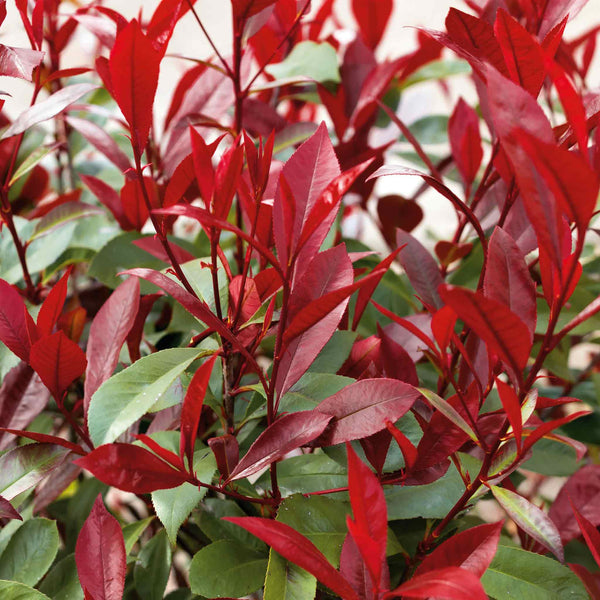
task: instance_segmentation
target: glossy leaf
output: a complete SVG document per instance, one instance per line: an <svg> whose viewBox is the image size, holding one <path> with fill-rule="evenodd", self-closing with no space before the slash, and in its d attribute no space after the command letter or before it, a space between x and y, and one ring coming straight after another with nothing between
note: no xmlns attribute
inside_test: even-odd
<svg viewBox="0 0 600 600"><path fill-rule="evenodd" d="M85 372L87 363L85 355L79 346L65 335L61 330L51 335L40 339L31 347L30 364L57 401L61 400L63 394L71 383Z"/></svg>
<svg viewBox="0 0 600 600"><path fill-rule="evenodd" d="M0 581L0 592L6 600L50 600L48 596L33 588L17 582L11 581Z"/></svg>
<svg viewBox="0 0 600 600"><path fill-rule="evenodd" d="M24 79L28 81L32 81L33 70L38 67L46 53L26 48L17 48L0 44L0 75Z"/></svg>
<svg viewBox="0 0 600 600"><path fill-rule="evenodd" d="M332 416L314 411L303 411L288 414L279 418L264 430L237 465L229 476L228 481L233 481L244 477L248 477L281 459L289 452L307 444L319 436L327 427Z"/></svg>
<svg viewBox="0 0 600 600"><path fill-rule="evenodd" d="M190 564L190 586L193 593L208 597L239 597L248 595L256 591L263 585L267 563L266 555L230 539L223 539L207 545L195 554Z"/></svg>
<svg viewBox="0 0 600 600"><path fill-rule="evenodd" d="M75 554L78 574L82 588L96 600L117 600L122 597L124 588L126 571L126 555L123 535L118 521L106 510L101 495L96 498L95 503L78 536Z"/></svg>
<svg viewBox="0 0 600 600"><path fill-rule="evenodd" d="M35 518L26 522L14 533L0 557L0 580L10 580L33 586L44 576L52 564L59 548L59 537L56 523L47 519Z"/></svg>
<svg viewBox="0 0 600 600"><path fill-rule="evenodd" d="M352 10L358 25L364 41L369 48L374 49L377 47L384 33L392 13L393 7L393 0L383 0L369 4L365 3L360 0L353 0L352 5Z"/></svg>
<svg viewBox="0 0 600 600"><path fill-rule="evenodd" d="M174 348L161 351L142 358L129 367L104 382L92 397L88 412L88 426L91 439L97 446L112 442L128 428L153 407L191 363L201 354L198 350L186 348Z"/></svg>
<svg viewBox="0 0 600 600"><path fill-rule="evenodd" d="M327 560L323 554L306 538L284 523L256 517L227 517L226 520L242 527L269 545L285 558L304 569L316 577L323 584L346 600L358 600L356 594L349 584Z"/></svg>
<svg viewBox="0 0 600 600"><path fill-rule="evenodd" d="M564 552L559 532L554 524L546 514L540 509L515 492L496 486L491 486L492 493L502 507L517 524L529 535L549 550L562 562L564 561Z"/></svg>
<svg viewBox="0 0 600 600"><path fill-rule="evenodd" d="M68 454L68 450L60 446L48 444L31 444L21 446L7 452L0 457L0 494L7 500L11 500L23 492L35 486L47 476L51 471L62 463Z"/></svg>
<svg viewBox="0 0 600 600"><path fill-rule="evenodd" d="M187 457L189 469L193 469L193 460L194 450L204 399L208 390L209 382L212 371L218 355L214 355L199 368L195 373L189 385L184 398L181 415L180 456L183 462L184 456Z"/></svg>
<svg viewBox="0 0 600 600"><path fill-rule="evenodd" d="M30 331L35 331L36 327L25 306L23 299L15 289L5 281L0 279L0 292L1 296L0 309L0 339L4 345L21 359L28 362L31 345Z"/></svg>
<svg viewBox="0 0 600 600"><path fill-rule="evenodd" d="M54 117L59 114L75 102L91 91L95 90L98 86L86 83L81 83L68 86L56 92L44 100L33 105L20 114L6 131L2 134L3 139L22 133L31 127Z"/></svg>
<svg viewBox="0 0 600 600"><path fill-rule="evenodd" d="M323 446L333 445L366 437L386 428L386 420L396 421L409 410L419 395L419 390L405 383L391 379L364 379L346 387L336 394L320 403L315 410L334 417L330 426L321 437L316 440L317 444Z"/></svg>
<svg viewBox="0 0 600 600"><path fill-rule="evenodd" d="M134 149L140 154L145 148L152 122L152 110L158 79L161 58L161 54L142 31L138 21L134 19L118 34L111 52L108 65L110 73L113 95L130 127Z"/></svg>
<svg viewBox="0 0 600 600"><path fill-rule="evenodd" d="M139 306L139 280L132 276L121 284L103 305L94 318L89 333L86 353L88 362L84 387L84 409L87 413L92 396L98 389L112 374L117 365L120 351L134 322Z"/></svg>
<svg viewBox="0 0 600 600"><path fill-rule="evenodd" d="M455 600L462 600L466 597L476 600L487 600L487 596L478 577L471 572L461 567L448 567L427 572L415 576L392 591L385 594L383 599L403 597L414 598L428 598L432 596Z"/></svg>
<svg viewBox="0 0 600 600"><path fill-rule="evenodd" d="M175 470L155 455L141 447L129 444L115 443L100 446L86 456L75 461L79 466L89 471L100 480L107 484L122 490L139 494L152 492L156 490L174 488L187 481L187 475Z"/></svg>
<svg viewBox="0 0 600 600"><path fill-rule="evenodd" d="M513 381L519 382L527 362L532 345L532 337L521 319L503 304L497 301L485 297L482 293L447 285L440 287L441 299L454 310L460 319L476 333L486 344L489 352L498 355L508 369Z"/></svg>

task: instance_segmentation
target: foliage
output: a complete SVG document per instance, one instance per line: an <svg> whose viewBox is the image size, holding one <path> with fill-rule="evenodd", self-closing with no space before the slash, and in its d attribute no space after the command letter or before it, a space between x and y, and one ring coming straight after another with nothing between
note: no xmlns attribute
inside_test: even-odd
<svg viewBox="0 0 600 600"><path fill-rule="evenodd" d="M419 30L414 53L382 61L380 45L396 3L352 1L356 35L337 35L342 11L334 0L231 0L233 44L230 56L166 58L170 39L183 16L209 36L191 0L161 0L153 14L129 21L100 2L14 1L30 47L0 46L0 74L32 82L31 105L13 119L1 112L0 331L0 587L3 598L104 599L250 597L271 600L430 598L600 598L598 348L583 361L572 360L578 346L596 342L600 311L595 220L600 183L600 96L587 86L598 26L574 39L564 36L565 24L585 1L469 2L471 14L451 7L444 31ZM399 99L427 81L447 92L453 76L476 92L477 105L458 97L448 114L431 114L408 126L398 114ZM455 229L449 239L412 233L423 222L426 190L445 198L455 211ZM161 123L154 107L160 73L176 60L185 66ZM64 67L64 54L84 29L97 40L92 66ZM378 178L394 185L416 180L413 196L383 193ZM547 491L557 476L569 476L556 497ZM496 507L491 519L480 501ZM0 0L0 25L8 4Z"/></svg>

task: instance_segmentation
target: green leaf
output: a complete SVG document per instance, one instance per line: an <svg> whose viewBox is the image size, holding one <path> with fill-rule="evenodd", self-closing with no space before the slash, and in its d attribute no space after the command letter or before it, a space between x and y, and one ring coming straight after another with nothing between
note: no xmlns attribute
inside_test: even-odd
<svg viewBox="0 0 600 600"><path fill-rule="evenodd" d="M318 355L309 368L309 372L320 373L328 373L335 374L347 359L350 353L357 336L356 332L350 331L336 331Z"/></svg>
<svg viewBox="0 0 600 600"><path fill-rule="evenodd" d="M217 310L214 299L213 284L212 274L209 268L202 265L203 261L207 263L210 262L210 258L201 259L201 258L180 265L190 284L198 296L207 303L213 312ZM227 314L229 298L229 282L223 268L217 269L219 288L219 295L221 304L222 312Z"/></svg>
<svg viewBox="0 0 600 600"><path fill-rule="evenodd" d="M342 546L347 533L346 516L350 511L349 504L331 499L323 496L312 496L306 497L299 493L283 500L278 512L277 520L288 525L309 539L337 569Z"/></svg>
<svg viewBox="0 0 600 600"><path fill-rule="evenodd" d="M431 405L439 411L449 420L467 434L474 442L478 443L478 439L472 428L470 426L465 420L447 401L428 389L422 388L418 388L418 390L428 401Z"/></svg>
<svg viewBox="0 0 600 600"><path fill-rule="evenodd" d="M129 555L139 538L148 526L154 519L154 515L146 518L129 524L123 527L123 532L126 554Z"/></svg>
<svg viewBox="0 0 600 600"><path fill-rule="evenodd" d="M296 493L308 493L322 490L339 488L347 485L347 472L346 468L330 458L325 454L307 454L286 459L277 464L278 484L282 495L287 496ZM270 477L267 472L258 479L256 486L266 490L270 488Z"/></svg>
<svg viewBox="0 0 600 600"><path fill-rule="evenodd" d="M150 541L145 544L138 555L134 569L134 579L136 590L141 598L145 600L162 600L168 580L171 567L171 550L167 534L165 530L161 530L159 533L152 537Z"/></svg>
<svg viewBox="0 0 600 600"><path fill-rule="evenodd" d="M97 207L79 202L69 202L60 205L52 209L37 222L33 233L27 243L31 243L35 240L46 236L70 222L100 214L101 210Z"/></svg>
<svg viewBox="0 0 600 600"><path fill-rule="evenodd" d="M48 596L26 585L12 581L4 581L0 580L0 595L3 600L51 600Z"/></svg>
<svg viewBox="0 0 600 600"><path fill-rule="evenodd" d="M482 577L482 583L487 594L495 600L504 600L508 598L523 600L587 600L589 596L580 580L573 572L553 559L517 548L500 545L490 566Z"/></svg>
<svg viewBox="0 0 600 600"><path fill-rule="evenodd" d="M170 387L178 376L200 355L201 351L191 348L176 348L161 351L142 358L126 369L107 380L94 394L91 401L88 416L88 425L91 438L96 446L113 442L129 427L150 410L153 406Z"/></svg>
<svg viewBox="0 0 600 600"><path fill-rule="evenodd" d="M156 491L152 493L152 501L157 515L165 527L171 543L176 544L178 531L181 525L189 516L192 511L206 495L207 488L199 488L189 483L185 483L176 488ZM217 467L214 455L210 450L205 449L195 453L194 470L198 479L205 483L210 483Z"/></svg>
<svg viewBox="0 0 600 600"><path fill-rule="evenodd" d="M289 562L272 549L270 551L264 590L264 600L314 600L316 593L316 587L317 583L316 578L296 565Z"/></svg>
<svg viewBox="0 0 600 600"><path fill-rule="evenodd" d="M523 469L550 476L569 476L579 469L581 465L577 460L576 452L574 448L565 443L554 440L542 438L532 447L532 457L521 465Z"/></svg>
<svg viewBox="0 0 600 600"><path fill-rule="evenodd" d="M463 493L465 487L455 467L451 465L447 473L441 478L431 484L415 486L395 486L390 489L384 489L388 508L388 520L411 519L416 517L429 518L443 518L451 509Z"/></svg>
<svg viewBox="0 0 600 600"><path fill-rule="evenodd" d="M21 493L33 487L47 476L49 472L62 463L69 451L61 446L50 444L29 444L15 448L7 452L0 457L0 494L9 501Z"/></svg>
<svg viewBox="0 0 600 600"><path fill-rule="evenodd" d="M341 81L335 49L328 43L318 43L310 41L305 41L296 45L283 62L267 66L266 71L277 79L284 79L302 76L321 83L329 82L337 84Z"/></svg>
<svg viewBox="0 0 600 600"><path fill-rule="evenodd" d="M428 64L419 69L402 82L401 88L405 89L417 83L430 80L439 80L450 76L461 75L469 75L471 72L471 68L465 60L440 60Z"/></svg>
<svg viewBox="0 0 600 600"><path fill-rule="evenodd" d="M84 596L79 580L76 566L74 554L70 554L57 563L49 572L43 580L40 586L40 591L46 594L54 600L83 600Z"/></svg>
<svg viewBox="0 0 600 600"><path fill-rule="evenodd" d="M51 146L40 146L33 150L33 152L26 157L14 173L9 183L9 188L24 175L30 171L42 160L48 155L58 149L57 143Z"/></svg>
<svg viewBox="0 0 600 600"><path fill-rule="evenodd" d="M411 132L421 145L436 144L444 144L448 142L448 116L444 115L430 115L417 120L408 126ZM398 141L408 143L403 135Z"/></svg>
<svg viewBox="0 0 600 600"><path fill-rule="evenodd" d="M208 545L195 554L190 565L190 584L193 592L209 598L225 596L232 597L240 597L253 593L262 587L265 577L267 562L265 555L231 540L221 540Z"/></svg>
<svg viewBox="0 0 600 600"><path fill-rule="evenodd" d="M326 373L307 372L282 398L280 406L281 410L287 412L294 412L314 409L320 402L333 395L348 385L354 383L354 379L347 377Z"/></svg>
<svg viewBox="0 0 600 600"><path fill-rule="evenodd" d="M557 556L561 562L564 560L564 552L559 532L554 524L546 514L539 508L518 494L509 490L495 486L491 486L491 490L494 496L501 506L509 515L524 531Z"/></svg>
<svg viewBox="0 0 600 600"><path fill-rule="evenodd" d="M15 581L28 585L33 586L45 575L52 563L58 551L59 539L56 523L47 519L35 518L25 523L16 531L0 557L0 579Z"/></svg>

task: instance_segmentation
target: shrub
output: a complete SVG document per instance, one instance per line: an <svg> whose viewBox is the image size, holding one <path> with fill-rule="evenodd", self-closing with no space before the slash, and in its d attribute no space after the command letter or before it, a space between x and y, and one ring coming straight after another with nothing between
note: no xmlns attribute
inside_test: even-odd
<svg viewBox="0 0 600 600"><path fill-rule="evenodd" d="M472 14L450 8L444 32L419 30L414 53L382 61L379 48L394 2L352 2L357 35L338 35L340 8L331 0L312 8L307 0L232 0L232 53L177 60L185 66L161 123L153 110L160 71L177 64L165 54L174 29L185 14L208 36L191 0L162 0L150 18L128 19L98 3L65 8L58 0L15 3L31 47L0 46L2 74L31 81L32 104L12 120L2 112L0 275L0 518L0 588L4 597L105 600L251 596L271 600L426 598L600 598L600 536L597 367L600 355L594 345L600 308L594 224L600 172L599 101L586 82L595 51L597 26L572 40L563 36L569 13L585 1L470 2ZM448 115L431 114L407 126L398 115L399 99L427 81L448 93L457 78L476 93L476 106L460 97ZM422 222L427 190L448 202L456 218L449 239L412 233ZM64 66L64 52L84 29L97 40L94 68ZM408 198L406 181L420 183Z"/></svg>

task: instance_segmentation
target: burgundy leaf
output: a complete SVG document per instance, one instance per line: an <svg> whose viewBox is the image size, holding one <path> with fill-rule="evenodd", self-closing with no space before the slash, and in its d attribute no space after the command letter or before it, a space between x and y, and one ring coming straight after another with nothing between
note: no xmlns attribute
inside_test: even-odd
<svg viewBox="0 0 600 600"><path fill-rule="evenodd" d="M5 281L0 279L0 341L11 351L17 356L26 362L29 362L30 349L33 341L30 337L31 333L36 331L36 326L28 312L22 298L16 290L9 284Z"/></svg>
<svg viewBox="0 0 600 600"><path fill-rule="evenodd" d="M365 464L358 457L348 442L346 446L348 459L348 484L350 499L354 521L347 517L348 530L353 537L374 582L381 588L382 568L385 561L387 542L387 508L382 487L377 478Z"/></svg>
<svg viewBox="0 0 600 600"><path fill-rule="evenodd" d="M127 567L125 544L122 531L118 521L106 510L101 495L98 495L93 507L80 532L76 543L75 558L79 580L83 589L95 600L120 600L123 594Z"/></svg>
<svg viewBox="0 0 600 600"><path fill-rule="evenodd" d="M386 419L386 425L387 429L398 445L403 455L406 470L411 470L417 459L417 450L411 441L390 421Z"/></svg>
<svg viewBox="0 0 600 600"><path fill-rule="evenodd" d="M384 33L393 10L393 0L381 0L374 2L365 2L361 0L352 0L352 10L360 30L363 39L369 48L374 49L377 47Z"/></svg>
<svg viewBox="0 0 600 600"><path fill-rule="evenodd" d="M488 598L478 577L466 569L458 567L447 567L445 568L426 572L407 581L394 590L384 595L384 600L401 596L408 598L418 598L441 597L448 600L464 600L468 598L472 600L487 600Z"/></svg>
<svg viewBox="0 0 600 600"><path fill-rule="evenodd" d="M124 213L119 194L110 186L103 181L95 177L82 174L78 175L86 185L104 206L108 208L123 230L128 231L134 229L133 225L129 221Z"/></svg>
<svg viewBox="0 0 600 600"><path fill-rule="evenodd" d="M353 276L352 266L344 245L339 245L316 255L303 275L294 285L289 302L289 316L284 330L283 347L284 351L282 355L277 376L276 389L280 397L301 377L336 330L348 302L348 286L352 284Z"/></svg>
<svg viewBox="0 0 600 600"><path fill-rule="evenodd" d="M334 567L330 564L322 553L305 537L286 524L269 519L256 517L225 517L224 520L231 522L243 528L263 541L288 560L306 570L314 576L322 583L345 600L358 600L356 593L350 585Z"/></svg>
<svg viewBox="0 0 600 600"><path fill-rule="evenodd" d="M75 453L83 456L85 453L83 449L78 445L59 437L35 432L1 427L0 431L9 433L21 437L33 440L42 443L54 444L68 449Z"/></svg>
<svg viewBox="0 0 600 600"><path fill-rule="evenodd" d="M489 352L496 354L502 360L509 371L512 379L517 383L521 381L523 371L528 360L533 340L531 334L521 319L503 304L497 301L485 297L482 293L443 284L440 288L441 299L454 310L458 316L469 327L486 343Z"/></svg>
<svg viewBox="0 0 600 600"><path fill-rule="evenodd" d="M22 362L7 373L2 382L0 389L0 422L5 426L15 429L27 428L45 407L50 399L50 395L38 376L34 372L29 365ZM0 450L6 450L13 439L12 436L0 434Z"/></svg>
<svg viewBox="0 0 600 600"><path fill-rule="evenodd" d="M535 285L529 271L523 254L508 233L501 228L497 227L491 236L488 251L488 263L485 275L483 287L485 296L504 304L525 323L525 324L533 337L537 318L536 295Z"/></svg>
<svg viewBox="0 0 600 600"><path fill-rule="evenodd" d="M289 452L307 444L319 436L326 428L332 416L314 411L301 411L282 416L264 430L254 443L229 476L228 481L239 479L255 474L269 465L281 459Z"/></svg>
<svg viewBox="0 0 600 600"><path fill-rule="evenodd" d="M575 518L570 506L571 501L582 516L596 526L600 526L600 504L598 500L600 493L600 465L592 464L583 467L570 477L557 496L549 511L550 516L560 532L562 541L566 544L579 535L579 529Z"/></svg>
<svg viewBox="0 0 600 600"><path fill-rule="evenodd" d="M221 436L209 438L208 444L214 455L220 475L223 479L227 479L239 462L239 445L236 437L231 434L226 434Z"/></svg>
<svg viewBox="0 0 600 600"><path fill-rule="evenodd" d="M217 356L213 355L210 359L201 365L195 373L187 389L183 404L181 416L180 443L180 456L182 461L187 456L189 470L193 471L193 458L195 445L204 399L208 389L210 378Z"/></svg>
<svg viewBox="0 0 600 600"><path fill-rule="evenodd" d="M139 304L139 280L135 277L131 277L119 285L95 316L90 329L86 353L88 361L84 389L84 410L86 414L92 396L101 385L105 381L111 376L117 365L121 348L126 339L135 319Z"/></svg>
<svg viewBox="0 0 600 600"><path fill-rule="evenodd" d="M22 522L23 519L19 513L12 505L9 501L4 498L5 497L0 496L0 518L9 520L14 519L21 520Z"/></svg>
<svg viewBox="0 0 600 600"><path fill-rule="evenodd" d="M348 386L320 403L315 410L334 417L329 427L315 443L321 446L333 445L366 437L386 428L386 420L395 422L409 410L420 394L414 387L397 380L381 378L383 379L364 379Z"/></svg>
<svg viewBox="0 0 600 600"><path fill-rule="evenodd" d="M457 167L466 186L470 187L479 169L483 156L479 126L479 118L476 112L461 98L457 104L449 120L448 127L449 139L453 156Z"/></svg>
<svg viewBox="0 0 600 600"><path fill-rule="evenodd" d="M144 35L138 22L135 18L118 34L109 59L109 69L114 97L130 127L134 150L140 155L145 148L152 122L152 110L158 79L161 58L161 54L154 46L150 39Z"/></svg>
<svg viewBox="0 0 600 600"><path fill-rule="evenodd" d="M131 166L129 159L125 153L120 148L114 139L102 127L91 121L74 117L68 117L67 120L70 126L83 136L86 140L98 150L110 161L123 172L127 171Z"/></svg>
<svg viewBox="0 0 600 600"><path fill-rule="evenodd" d="M60 403L63 394L70 384L84 373L87 363L85 355L79 346L68 338L61 330L39 340L31 347L30 360L31 367L37 372L44 384L50 391L56 400Z"/></svg>
<svg viewBox="0 0 600 600"><path fill-rule="evenodd" d="M149 493L156 490L177 487L188 480L188 476L184 473L175 470L165 462L152 453L145 449L135 445L119 443L101 445L85 457L74 461L81 467L89 471L98 479L106 484L128 492L138 494Z"/></svg>
<svg viewBox="0 0 600 600"><path fill-rule="evenodd" d="M0 44L0 76L17 77L28 81L32 81L32 72L42 61L45 53L40 51L23 48L17 48ZM6 6L3 2L2 6Z"/></svg>
<svg viewBox="0 0 600 600"><path fill-rule="evenodd" d="M343 577L347 580L357 593L360 600L376 600L374 594L372 581L367 568L355 541L349 533L345 539L342 548L340 559L340 571Z"/></svg>
<svg viewBox="0 0 600 600"><path fill-rule="evenodd" d="M469 571L478 577L482 576L489 566L496 552L501 531L504 523L501 521L496 523L480 525L454 535L439 546L421 563L415 572L416 576L435 570L451 566L460 567Z"/></svg>
<svg viewBox="0 0 600 600"><path fill-rule="evenodd" d="M120 203L122 207L125 218L135 230L141 231L149 216L148 208L145 199L143 189L138 179L135 179L126 181L120 192ZM144 177L143 180L147 195L151 202L154 200L154 205L158 205L158 200L156 194L155 182L149 177Z"/></svg>
<svg viewBox="0 0 600 600"><path fill-rule="evenodd" d="M160 240L157 236L150 236L132 240L131 243L156 258L170 265L170 258ZM196 257L177 244L169 240L169 245L174 257L181 264L192 260Z"/></svg>
<svg viewBox="0 0 600 600"><path fill-rule="evenodd" d="M54 286L50 291L43 303L38 314L37 321L37 326L41 335L46 336L50 335L59 318L62 311L67 294L67 290L68 280L73 268L69 268L58 282Z"/></svg>
<svg viewBox="0 0 600 600"><path fill-rule="evenodd" d="M469 255L473 248L473 243L466 243L460 244L444 240L441 240L436 243L434 250L436 255L443 266L447 267L453 263Z"/></svg>
<svg viewBox="0 0 600 600"><path fill-rule="evenodd" d="M22 133L31 127L58 115L72 104L91 91L97 89L97 85L85 83L70 85L56 92L44 100L38 102L22 112L7 130L3 133L2 138L7 138Z"/></svg>

